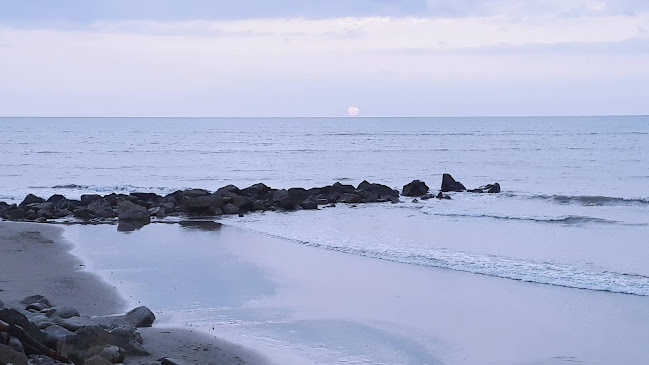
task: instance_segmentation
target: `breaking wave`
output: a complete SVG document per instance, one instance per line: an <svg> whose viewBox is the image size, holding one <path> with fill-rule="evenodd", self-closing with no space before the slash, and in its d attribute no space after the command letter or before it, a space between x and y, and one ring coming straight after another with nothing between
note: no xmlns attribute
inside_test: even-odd
<svg viewBox="0 0 649 365"><path fill-rule="evenodd" d="M382 245L374 245L370 247L357 247L321 241L306 240L301 237L297 237L288 232L277 234L254 228L254 224L250 225L235 221L230 221L231 225L253 232L310 246L351 254L401 263L446 269L519 281L588 290L627 294L642 296L649 296L649 276L630 273L623 273L579 267L572 265L507 257L494 255L474 254L446 249L406 249Z"/></svg>
<svg viewBox="0 0 649 365"><path fill-rule="evenodd" d="M649 198L626 198L602 196L558 195L549 195L541 194L528 196L511 193L505 193L506 196L515 197L527 197L531 199L537 199L549 201L560 204L578 204L586 206L606 206L627 205L625 206L634 205L649 205Z"/></svg>

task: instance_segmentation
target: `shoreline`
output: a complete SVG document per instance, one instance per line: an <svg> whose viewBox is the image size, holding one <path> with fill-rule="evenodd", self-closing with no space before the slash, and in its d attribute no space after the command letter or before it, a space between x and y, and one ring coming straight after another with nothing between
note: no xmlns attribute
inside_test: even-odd
<svg viewBox="0 0 649 365"><path fill-rule="evenodd" d="M84 315L97 316L120 314L126 311L127 303L117 287L111 285L98 274L85 270L85 265L81 259L71 253L76 245L63 237L63 227L33 223L13 222L0 221L0 266L2 273L0 280L0 297L5 307L24 308L20 301L28 296L38 294L49 299L58 306L67 306L75 308ZM128 356L123 364L157 364L157 360L165 357L181 359L185 362L199 364L262 364L268 362L263 357L246 348L192 329L178 326L155 326L151 328L138 328L149 356Z"/></svg>

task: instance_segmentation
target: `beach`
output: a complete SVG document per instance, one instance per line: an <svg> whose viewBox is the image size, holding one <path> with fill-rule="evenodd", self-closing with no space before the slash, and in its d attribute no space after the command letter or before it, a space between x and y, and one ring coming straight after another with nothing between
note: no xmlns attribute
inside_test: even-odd
<svg viewBox="0 0 649 365"><path fill-rule="evenodd" d="M61 238L63 229L52 225L25 223L0 222L0 299L7 305L21 307L20 301L31 295L39 294L51 300L54 305L75 307L81 314L94 315L108 315L127 312L128 307L118 288L110 285L99 276L87 270L80 259L70 254L71 243ZM143 328L139 330L143 338L146 350L150 352L150 356L127 357L125 364L154 364L159 359L164 357L177 358L192 364L234 364L265 363L262 357L240 346L205 335L189 328L157 326L153 328Z"/></svg>

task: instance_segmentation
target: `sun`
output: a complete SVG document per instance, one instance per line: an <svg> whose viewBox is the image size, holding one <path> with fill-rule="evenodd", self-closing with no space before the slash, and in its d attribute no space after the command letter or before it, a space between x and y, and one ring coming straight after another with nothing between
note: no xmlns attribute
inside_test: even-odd
<svg viewBox="0 0 649 365"><path fill-rule="evenodd" d="M354 106L350 106L347 110L348 115L352 117L358 116L360 112L360 110L358 107Z"/></svg>

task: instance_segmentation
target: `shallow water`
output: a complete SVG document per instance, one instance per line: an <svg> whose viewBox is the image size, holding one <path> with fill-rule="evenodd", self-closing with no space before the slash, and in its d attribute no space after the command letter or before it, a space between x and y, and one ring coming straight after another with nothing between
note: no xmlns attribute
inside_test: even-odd
<svg viewBox="0 0 649 365"><path fill-rule="evenodd" d="M85 193L149 191L165 194L180 188L200 187L212 190L232 182L242 187L261 181L273 187L320 186L338 181L355 185L366 179L399 188L414 178L425 180L434 191L439 185L442 173L448 172L469 187L500 181L504 193L495 195L452 194L454 200L413 202L405 198L401 204L371 204L353 208L341 206L316 212L254 214L230 220L230 224L301 244L403 263L444 268L502 278L583 289L649 295L649 194L646 189L649 178L649 117L508 117L504 118L73 118L1 118L3 142L0 146L0 199L18 202L29 192L46 197L57 192L73 198Z"/></svg>

